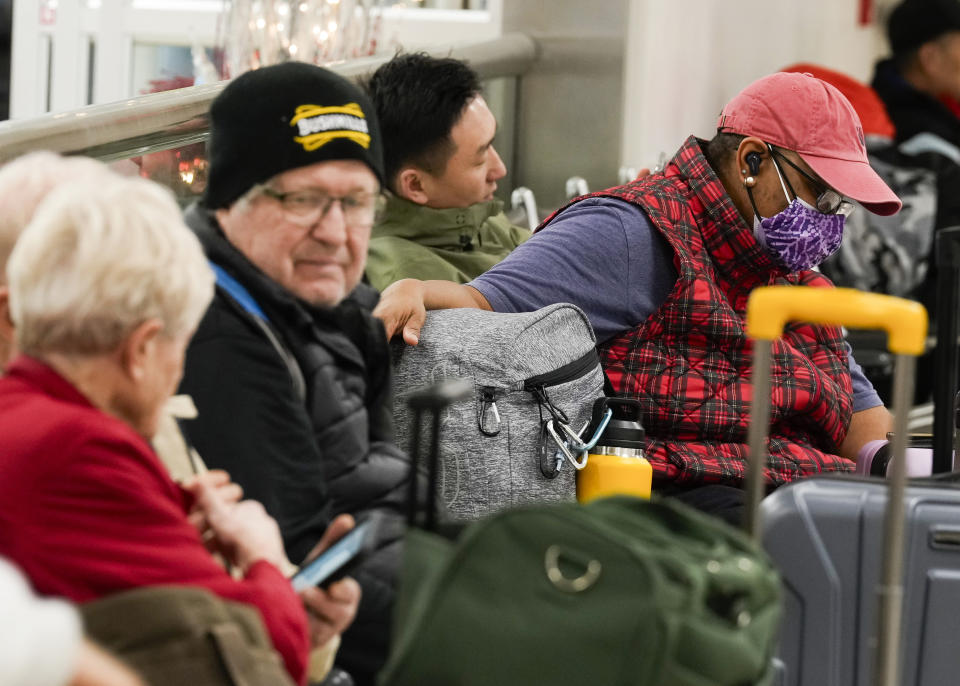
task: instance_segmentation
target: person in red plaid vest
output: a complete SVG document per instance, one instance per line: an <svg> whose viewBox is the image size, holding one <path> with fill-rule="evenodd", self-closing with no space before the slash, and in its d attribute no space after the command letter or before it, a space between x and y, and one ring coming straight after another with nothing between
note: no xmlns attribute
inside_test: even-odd
<svg viewBox="0 0 960 686"><path fill-rule="evenodd" d="M415 345L427 309L474 307L504 312L529 311L557 302L572 302L585 311L594 326L605 371L616 394L641 400L656 490L735 521L740 515L746 463L752 349L744 329L746 302L752 288L777 283L829 288L833 284L812 269L839 247L845 218L856 201L870 212L890 216L902 203L869 166L860 120L838 89L808 74L776 73L754 82L727 104L718 121L717 135L709 142L690 137L660 173L577 199L548 218L535 235L497 266L465 286L439 281L402 280L386 290L376 311L389 332ZM793 323L774 347L771 440L766 475L771 487L819 472L852 470L859 447L890 430L890 415L855 361L838 327Z"/></svg>

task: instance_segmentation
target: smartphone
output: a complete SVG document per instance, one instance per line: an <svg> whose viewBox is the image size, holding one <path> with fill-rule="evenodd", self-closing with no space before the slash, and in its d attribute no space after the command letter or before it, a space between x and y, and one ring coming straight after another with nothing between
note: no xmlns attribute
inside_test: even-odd
<svg viewBox="0 0 960 686"><path fill-rule="evenodd" d="M346 575L349 568L356 566L364 557L376 548L379 538L382 515L374 513L360 522L350 531L334 543L325 551L304 565L291 579L294 590L298 592L312 586L325 585Z"/></svg>

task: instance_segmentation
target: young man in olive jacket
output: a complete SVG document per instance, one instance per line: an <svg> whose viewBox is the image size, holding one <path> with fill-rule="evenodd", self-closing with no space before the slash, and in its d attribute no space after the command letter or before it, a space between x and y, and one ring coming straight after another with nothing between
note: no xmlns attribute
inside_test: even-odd
<svg viewBox="0 0 960 686"><path fill-rule="evenodd" d="M498 124L482 96L478 75L462 61L417 53L398 55L377 70L367 84L384 136L385 181L389 190L385 212L373 229L366 271L368 282L380 291L402 278L441 279L465 284L502 260L531 234L528 230L513 225L503 212L503 203L493 198L499 181L507 171L493 144Z"/></svg>
<svg viewBox="0 0 960 686"><path fill-rule="evenodd" d="M279 522L289 558L298 564L321 536L332 516L344 512L359 516L376 509L387 514L388 525L380 549L352 574L364 590L357 621L343 639L338 661L360 684L371 683L385 656L400 548L401 514L409 471L408 458L394 445L390 405L389 356L382 324L370 315L378 294L360 283L383 175L380 136L372 106L360 89L326 69L301 63L289 63L245 73L230 83L211 106L210 180L203 201L187 210L187 221L197 234L217 275L217 293L187 352L181 391L194 397L200 416L184 428L210 467L223 468Z"/></svg>

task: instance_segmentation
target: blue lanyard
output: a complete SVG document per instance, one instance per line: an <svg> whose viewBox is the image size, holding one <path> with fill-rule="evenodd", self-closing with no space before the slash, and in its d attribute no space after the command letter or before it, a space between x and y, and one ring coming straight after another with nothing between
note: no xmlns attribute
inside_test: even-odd
<svg viewBox="0 0 960 686"><path fill-rule="evenodd" d="M216 276L216 283L222 288L238 303L248 312L253 315L266 322L269 321L266 315L246 288L220 266L210 261L209 263Z"/></svg>

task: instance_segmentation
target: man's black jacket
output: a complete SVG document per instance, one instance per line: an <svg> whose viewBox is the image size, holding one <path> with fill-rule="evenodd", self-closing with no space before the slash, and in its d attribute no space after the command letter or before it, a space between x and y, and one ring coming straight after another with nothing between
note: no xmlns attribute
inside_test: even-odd
<svg viewBox="0 0 960 686"><path fill-rule="evenodd" d="M388 512L396 526L379 552L355 575L363 588L363 598L356 624L345 636L340 661L362 683L384 656L399 559L400 524L410 463L393 442L389 352L382 324L369 314L379 295L362 284L336 308L320 309L301 301L267 277L227 241L210 213L195 205L187 210L187 223L196 232L211 262L222 268L245 288L267 319L259 319L220 286L187 351L181 391L194 397L200 416L185 426L188 437L210 467L226 469L244 489L245 497L259 500L279 522L289 558L298 564L318 540L334 515L347 512L357 516L374 509Z"/></svg>

